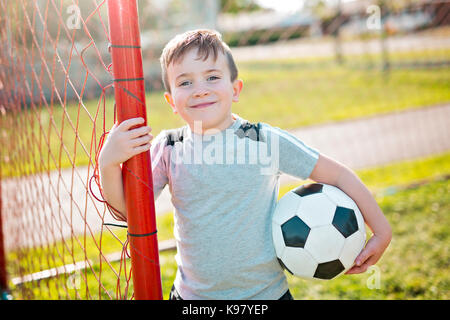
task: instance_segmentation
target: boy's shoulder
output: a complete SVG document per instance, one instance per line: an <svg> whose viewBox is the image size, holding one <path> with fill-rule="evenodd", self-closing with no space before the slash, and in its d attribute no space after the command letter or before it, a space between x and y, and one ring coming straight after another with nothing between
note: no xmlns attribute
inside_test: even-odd
<svg viewBox="0 0 450 320"><path fill-rule="evenodd" d="M261 133L262 127L262 126L261 122L256 123L252 123L247 120L241 119L240 118L241 123L239 127L235 132L236 135L240 138L244 138L246 137L254 141L259 141L263 143L264 139Z"/></svg>
<svg viewBox="0 0 450 320"><path fill-rule="evenodd" d="M188 127L186 125L182 127L165 130L166 141L166 145L169 146L173 146L177 142L183 142L187 134Z"/></svg>
<svg viewBox="0 0 450 320"><path fill-rule="evenodd" d="M235 115L236 117L237 125L233 129L234 134L240 139L247 138L254 141L259 142L265 142L267 133L262 132L269 130L274 128L271 125L264 122L252 122L243 118L239 116ZM154 141L154 143L163 143L165 147L169 146L173 147L177 142L183 142L189 135L189 128L187 124L181 127L162 130L157 136Z"/></svg>
<svg viewBox="0 0 450 320"><path fill-rule="evenodd" d="M165 129L160 132L154 140L154 143L160 143L164 144L164 147L169 146L174 146L176 142L183 142L187 134L187 132L188 128L187 125L180 127L179 128Z"/></svg>

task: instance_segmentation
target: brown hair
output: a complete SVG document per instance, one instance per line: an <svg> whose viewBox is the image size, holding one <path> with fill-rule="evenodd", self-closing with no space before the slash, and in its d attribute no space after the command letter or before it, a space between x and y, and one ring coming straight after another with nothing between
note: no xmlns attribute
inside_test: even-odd
<svg viewBox="0 0 450 320"><path fill-rule="evenodd" d="M237 79L238 71L230 49L226 43L222 41L222 37L217 31L205 29L197 29L180 34L171 39L167 44L163 50L160 60L162 71L162 79L166 91L170 92L170 87L167 74L167 69L170 64L179 61L189 49L197 48L198 50L199 59L207 60L211 52L216 60L217 58L219 50L226 56L231 76L231 80L232 82Z"/></svg>

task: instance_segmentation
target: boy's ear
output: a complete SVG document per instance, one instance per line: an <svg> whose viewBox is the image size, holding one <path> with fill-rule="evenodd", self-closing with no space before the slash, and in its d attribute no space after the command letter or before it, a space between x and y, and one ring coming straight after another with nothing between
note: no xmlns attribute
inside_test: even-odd
<svg viewBox="0 0 450 320"><path fill-rule="evenodd" d="M239 96L242 90L243 86L243 81L240 79L236 79L233 83L233 102L238 102L239 100Z"/></svg>
<svg viewBox="0 0 450 320"><path fill-rule="evenodd" d="M173 98L169 92L165 92L164 95L166 102L169 103L169 104L172 108L174 114L177 114L177 111L174 104Z"/></svg>

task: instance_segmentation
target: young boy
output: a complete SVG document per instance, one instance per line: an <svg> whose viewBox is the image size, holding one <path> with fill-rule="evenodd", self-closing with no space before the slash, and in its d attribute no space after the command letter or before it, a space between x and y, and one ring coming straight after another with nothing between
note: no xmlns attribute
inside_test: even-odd
<svg viewBox="0 0 450 320"><path fill-rule="evenodd" d="M100 154L101 183L106 200L126 217L126 212L120 164L136 154L150 150L151 154L155 199L168 183L174 207L174 234L177 245L177 275L170 295L170 299L292 299L283 270L277 260L271 237L271 216L277 201L279 177L281 173L336 186L355 200L373 234L348 274L365 272L368 267L378 261L390 242L391 230L388 222L371 194L358 177L350 169L306 145L293 135L264 123L252 124L231 112L232 103L238 101L243 86L230 50L217 32L209 30L194 30L177 36L166 45L161 57L163 80L166 89L165 98L175 114L179 114L187 124L182 128L162 131L151 144L150 126L129 129L144 122L141 118L130 119L113 126Z"/></svg>

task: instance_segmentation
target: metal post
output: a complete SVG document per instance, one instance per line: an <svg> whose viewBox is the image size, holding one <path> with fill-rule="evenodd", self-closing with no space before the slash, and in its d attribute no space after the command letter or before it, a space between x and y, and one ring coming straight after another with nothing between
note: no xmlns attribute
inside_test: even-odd
<svg viewBox="0 0 450 320"><path fill-rule="evenodd" d="M162 292L157 239L156 232L156 223L150 153L146 152L129 159L123 166L123 178L127 212L127 218L134 290L134 299L139 300L162 300ZM147 124L144 83L138 14L136 0L108 0L108 13L115 97L118 119L119 123L129 118L140 117L144 118Z"/></svg>
<svg viewBox="0 0 450 320"><path fill-rule="evenodd" d="M337 7L337 16L335 20L338 23L334 31L333 29L333 35L335 39L335 48L336 60L338 64L343 64L342 45L341 33L340 31L342 23L341 19L343 19L342 16L342 4L341 0L338 0Z"/></svg>
<svg viewBox="0 0 450 320"><path fill-rule="evenodd" d="M389 73L390 69L390 65L389 54L387 45L388 33L389 32L388 27L386 23L386 17L388 16L388 12L389 8L384 0L381 1L379 1L380 8L381 28L380 42L381 46L382 68L383 73L385 77L390 74Z"/></svg>

